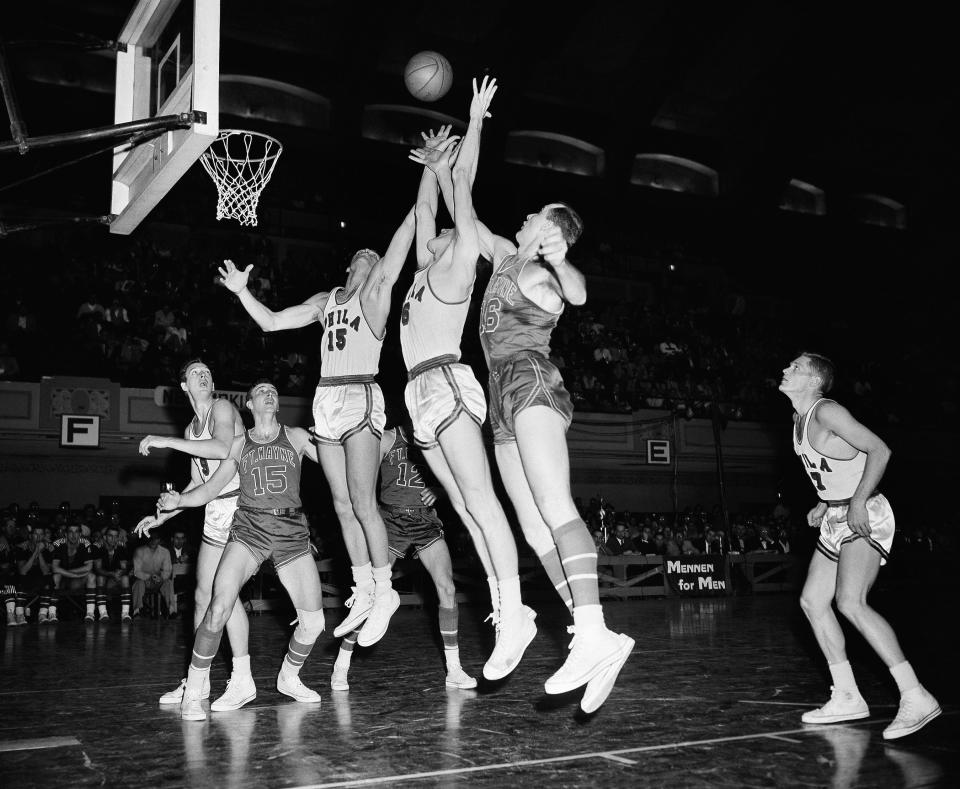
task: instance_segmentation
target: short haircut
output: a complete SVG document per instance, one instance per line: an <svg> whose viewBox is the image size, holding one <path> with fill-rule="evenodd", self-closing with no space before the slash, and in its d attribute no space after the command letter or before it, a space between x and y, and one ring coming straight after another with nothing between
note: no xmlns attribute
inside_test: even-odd
<svg viewBox="0 0 960 789"><path fill-rule="evenodd" d="M546 218L560 228L563 237L569 248L573 246L581 236L584 224L581 218L573 208L564 203L559 203L551 208L548 212Z"/></svg>
<svg viewBox="0 0 960 789"><path fill-rule="evenodd" d="M832 390L835 378L835 370L833 362L827 356L813 352L803 351L800 355L808 359L809 365L814 374L818 376L821 381L820 392L825 395Z"/></svg>
<svg viewBox="0 0 960 789"><path fill-rule="evenodd" d="M104 530L104 534L111 532L111 531L116 532L119 534L119 529L117 526L113 525L108 525Z"/></svg>
<svg viewBox="0 0 960 789"><path fill-rule="evenodd" d="M362 248L354 253L350 261L351 266L359 257L365 256L371 258L373 263L378 262L382 257L374 250L367 248Z"/></svg>
<svg viewBox="0 0 960 789"><path fill-rule="evenodd" d="M266 384L272 387L273 389L278 391L276 386L272 380L264 377L257 380L250 386L245 397L248 400L252 399L252 392L259 386Z"/></svg>
<svg viewBox="0 0 960 789"><path fill-rule="evenodd" d="M186 362L181 368L179 374L179 381L185 384L187 372L191 366L199 364L202 365L207 366L203 360L199 358L193 358Z"/></svg>

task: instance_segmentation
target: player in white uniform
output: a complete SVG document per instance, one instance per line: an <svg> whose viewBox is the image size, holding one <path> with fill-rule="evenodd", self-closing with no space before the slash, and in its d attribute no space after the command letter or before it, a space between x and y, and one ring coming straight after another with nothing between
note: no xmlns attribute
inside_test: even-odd
<svg viewBox="0 0 960 789"><path fill-rule="evenodd" d="M820 527L820 535L801 597L801 606L829 665L833 682L831 699L821 708L803 713L803 723L824 724L869 717L869 710L858 689L846 654L844 635L831 604L835 599L838 609L863 636L887 666L902 696L896 719L882 732L885 739L899 738L916 731L942 713L937 701L918 681L889 623L865 601L881 565L885 563L893 540L894 518L889 502L876 490L891 454L885 443L839 404L824 397L832 388L834 377L833 363L819 354L803 353L785 368L779 388L791 401L795 410L793 444L821 500L806 516L810 527Z"/></svg>
<svg viewBox="0 0 960 789"><path fill-rule="evenodd" d="M226 399L216 399L214 381L209 367L199 359L188 361L181 370L180 385L190 402L196 416L186 428L183 439L149 435L140 442L140 453L147 456L152 448L169 448L191 455L191 480L185 491L207 482L230 451L234 437L244 433L242 418L235 407ZM239 491L239 478L235 475L218 497L206 504L203 536L197 560L193 622L195 633L212 598L213 580L227 541ZM242 605L238 600L230 615L226 628L233 657L233 668L226 692L211 704L212 711L224 711L237 709L255 698L256 691L250 668L248 645L249 623ZM139 535L148 536L151 529L175 516L177 511L144 517L135 528ZM184 682L178 688L160 697L160 704L179 704L182 698ZM209 682L208 678L203 697L209 696Z"/></svg>
<svg viewBox="0 0 960 789"><path fill-rule="evenodd" d="M411 159L425 165L424 175L433 172L429 190L422 189L417 208L417 272L401 311L401 343L409 380L404 397L414 426L414 438L470 533L486 573L491 594L497 636L494 650L484 668L484 677L494 681L512 672L536 633L534 612L521 601L516 544L501 504L496 497L480 427L487 414L483 392L469 367L459 363L461 338L475 280L479 248L473 215L471 191L478 161L481 126L498 86L485 77L479 89L475 79L468 130L458 150L446 129L411 154ZM456 228L435 234L438 184L443 191ZM454 153L457 161L450 172Z"/></svg>
<svg viewBox="0 0 960 789"><path fill-rule="evenodd" d="M314 400L315 438L321 465L328 482L351 563L355 586L347 605L351 612L333 632L339 638L364 623L357 641L364 647L379 641L400 601L392 586L386 530L378 510L376 492L380 438L385 422L383 396L375 380L393 289L413 241L415 221L412 207L396 231L383 258L368 248L355 253L348 267L346 285L312 295L301 304L275 312L261 303L246 289L251 265L241 271L228 259L220 270L222 283L239 297L241 304L264 331L295 329L320 321L324 331L321 348L321 377Z"/></svg>

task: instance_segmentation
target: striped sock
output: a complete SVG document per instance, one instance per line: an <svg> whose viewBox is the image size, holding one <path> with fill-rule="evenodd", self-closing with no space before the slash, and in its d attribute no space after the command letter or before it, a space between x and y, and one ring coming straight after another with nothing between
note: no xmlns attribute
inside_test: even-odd
<svg viewBox="0 0 960 789"><path fill-rule="evenodd" d="M206 623L202 623L196 632L191 662L190 666L200 671L207 671L219 648L223 630L213 630L207 627Z"/></svg>
<svg viewBox="0 0 960 789"><path fill-rule="evenodd" d="M553 533L559 555L562 561L562 567L568 583L574 608L584 605L599 605L599 596L597 572L597 556L595 546L583 521L577 518L557 528Z"/></svg>
<svg viewBox="0 0 960 789"><path fill-rule="evenodd" d="M85 595L86 613L89 615L93 615L95 610L96 597L96 593L95 589L87 589Z"/></svg>
<svg viewBox="0 0 960 789"><path fill-rule="evenodd" d="M345 636L341 642L340 649L335 662L335 666L339 665L345 668L349 668L350 663L360 628L357 628Z"/></svg>
<svg viewBox="0 0 960 789"><path fill-rule="evenodd" d="M301 642L296 639L296 630L288 643L288 648L283 662L282 671L289 675L298 675L305 661L312 651L315 641L307 644Z"/></svg>
<svg viewBox="0 0 960 789"><path fill-rule="evenodd" d="M183 694L197 697L201 696L203 689L204 682L208 680L210 666L219 646L223 631L209 629L204 622L196 631L194 645L190 665L188 669L186 688Z"/></svg>
<svg viewBox="0 0 960 789"><path fill-rule="evenodd" d="M131 603L131 592L127 589L123 589L120 596L122 609L123 613L129 612L130 607Z"/></svg>
<svg viewBox="0 0 960 789"><path fill-rule="evenodd" d="M573 601L570 588L561 562L560 555L555 546L546 553L538 556L548 577L559 595L569 611L573 612Z"/></svg>
<svg viewBox="0 0 960 789"><path fill-rule="evenodd" d="M98 590L96 594L96 600L97 608L101 610L105 610L107 603L107 596L105 591Z"/></svg>
<svg viewBox="0 0 960 789"><path fill-rule="evenodd" d="M439 626L444 648L444 652L447 666L460 665L459 658L458 635L458 621L459 617L458 606L455 602L453 607L447 608L442 606L438 607Z"/></svg>

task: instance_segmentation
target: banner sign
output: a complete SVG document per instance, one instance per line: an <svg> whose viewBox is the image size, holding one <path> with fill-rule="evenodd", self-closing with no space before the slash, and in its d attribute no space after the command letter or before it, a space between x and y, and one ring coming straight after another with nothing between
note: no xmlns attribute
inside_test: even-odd
<svg viewBox="0 0 960 789"><path fill-rule="evenodd" d="M687 596L722 595L727 594L726 565L725 557L716 555L694 556L674 558L665 558L665 577L674 594Z"/></svg>

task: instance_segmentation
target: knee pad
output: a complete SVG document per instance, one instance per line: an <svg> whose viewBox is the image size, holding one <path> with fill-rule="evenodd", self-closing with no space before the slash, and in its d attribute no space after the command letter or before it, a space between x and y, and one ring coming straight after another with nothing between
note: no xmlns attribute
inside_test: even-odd
<svg viewBox="0 0 960 789"><path fill-rule="evenodd" d="M306 611L301 609L297 609L298 621L297 629L295 633L295 637L298 642L306 644L312 644L319 636L323 631L325 622L323 608L315 611Z"/></svg>

